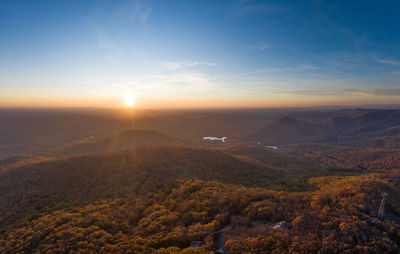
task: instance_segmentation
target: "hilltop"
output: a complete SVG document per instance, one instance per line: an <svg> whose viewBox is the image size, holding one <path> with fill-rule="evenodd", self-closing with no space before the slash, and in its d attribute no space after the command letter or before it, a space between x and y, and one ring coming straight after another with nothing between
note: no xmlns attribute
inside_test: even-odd
<svg viewBox="0 0 400 254"><path fill-rule="evenodd" d="M260 142L266 145L278 145L298 143L308 142L319 141L323 140L327 134L323 130L322 126L312 123L295 119L287 116L274 121L273 121L266 126L256 131L246 138L249 139Z"/></svg>
<svg viewBox="0 0 400 254"><path fill-rule="evenodd" d="M90 155L68 157L59 159L48 159L40 161L27 162L17 167L12 167L0 173L0 210L1 230L23 218L33 218L40 214L63 208L68 208L104 199L122 197L126 195L137 195L171 189L183 179L197 179L205 181L217 181L222 183L253 187L260 187L276 189L300 189L309 188L304 177L300 174L301 181L294 177L292 181L298 181L296 186L291 185L291 180L287 181L283 169L272 163L256 163L236 157L222 151L205 149L176 147L161 147L157 148L140 148L129 151ZM309 177L320 175L324 171L314 166L314 173L307 172Z"/></svg>
<svg viewBox="0 0 400 254"><path fill-rule="evenodd" d="M43 153L51 156L68 155L91 154L119 151L127 150L139 147L151 147L174 146L193 146L195 142L179 138L171 137L161 132L153 130L131 129L119 131L114 134L104 138L98 138L94 140L90 139L62 148L45 151Z"/></svg>

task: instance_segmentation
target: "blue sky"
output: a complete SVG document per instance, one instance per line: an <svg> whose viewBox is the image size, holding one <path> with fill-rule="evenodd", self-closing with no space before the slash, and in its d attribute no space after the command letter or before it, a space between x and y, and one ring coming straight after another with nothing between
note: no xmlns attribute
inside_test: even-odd
<svg viewBox="0 0 400 254"><path fill-rule="evenodd" d="M375 1L183 1L149 1L141 0L97 1L87 0L77 1L53 0L43 1L1 0L0 5L0 106L49 106L53 105L90 106L120 106L124 94L131 93L135 95L138 107L199 107L206 106L227 107L300 106L342 104L347 105L375 103L400 103L400 37L398 12L400 5L397 1L386 1L382 4Z"/></svg>

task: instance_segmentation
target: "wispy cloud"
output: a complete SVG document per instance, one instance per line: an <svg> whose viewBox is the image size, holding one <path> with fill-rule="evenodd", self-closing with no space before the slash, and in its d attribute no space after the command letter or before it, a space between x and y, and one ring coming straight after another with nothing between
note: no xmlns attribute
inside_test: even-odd
<svg viewBox="0 0 400 254"><path fill-rule="evenodd" d="M277 74L282 73L286 76L290 75L289 76L294 73L298 74L300 73L309 74L319 70L321 68L312 65L306 64L302 64L300 65L288 67L272 68L268 68L260 69L248 72L235 74L234 76L237 77L255 77L264 74L276 73Z"/></svg>
<svg viewBox="0 0 400 254"><path fill-rule="evenodd" d="M332 31L342 35L346 37L353 42L354 49L359 50L364 46L368 44L368 34L358 32L347 25L341 23L337 21L343 20L342 15L343 11L340 6L334 1L310 1L310 8L312 12L316 18L320 19L320 23L319 21L318 24L323 25L322 29L331 29Z"/></svg>
<svg viewBox="0 0 400 254"><path fill-rule="evenodd" d="M142 57L145 55L131 44L133 43L128 43L125 38L122 37L113 32L113 28L126 24L143 28L149 20L152 9L146 0L127 0L125 1L96 1L88 15L88 21L95 35L98 46L106 51L105 58L112 60L123 55L129 55Z"/></svg>
<svg viewBox="0 0 400 254"><path fill-rule="evenodd" d="M398 88L388 88L382 89L384 88L380 88L378 89L374 89L371 93L371 94L376 95L393 96L395 96L400 95L400 89Z"/></svg>
<svg viewBox="0 0 400 254"><path fill-rule="evenodd" d="M388 59L377 59L376 61L380 63L392 65L400 65L400 62Z"/></svg>
<svg viewBox="0 0 400 254"><path fill-rule="evenodd" d="M258 3L250 0L246 0L244 1L240 1L234 6L234 10L240 15L245 15L253 13L277 13L284 12L287 10L281 6L264 3Z"/></svg>
<svg viewBox="0 0 400 254"><path fill-rule="evenodd" d="M282 92L285 93L300 95L321 96L352 96L361 97L382 96L396 96L400 95L400 89L396 88L390 88L368 89L358 89L354 88L348 89L323 89L317 88L315 89L300 90L296 89L286 90Z"/></svg>
<svg viewBox="0 0 400 254"><path fill-rule="evenodd" d="M131 6L131 7L133 10L133 17L136 18L143 24L147 23L148 20L150 16L152 10L146 1L140 0L139 0L132 1Z"/></svg>
<svg viewBox="0 0 400 254"><path fill-rule="evenodd" d="M137 22L143 25L145 25L149 19L152 11L152 9L148 1L144 0L127 0L123 1L97 1L93 7L88 17L99 22L101 21L110 24L119 25L123 23L133 22Z"/></svg>
<svg viewBox="0 0 400 254"><path fill-rule="evenodd" d="M189 94L199 94L219 89L219 85L208 75L204 73L192 72L181 72L177 73L144 74L128 77L105 80L104 79L87 81L83 85L88 89L96 93L103 93L104 95L119 96L125 92L132 92L140 98L149 98L171 96L186 96Z"/></svg>
<svg viewBox="0 0 400 254"><path fill-rule="evenodd" d="M105 51L106 49L106 55L105 57L109 59L115 59L120 53L120 49L114 40L98 25L94 22L90 20L91 21L89 21L93 31L94 31L96 37L96 41L99 47L104 49Z"/></svg>
<svg viewBox="0 0 400 254"><path fill-rule="evenodd" d="M163 62L160 64L161 68L169 70L177 70L186 68L190 67L201 66L213 67L217 65L215 62L206 62L188 61L183 62L169 61L165 61L167 62Z"/></svg>
<svg viewBox="0 0 400 254"><path fill-rule="evenodd" d="M366 90L358 89L348 89L343 91L344 94L355 96L396 96L400 95L400 89L398 88L377 88L375 89Z"/></svg>
<svg viewBox="0 0 400 254"><path fill-rule="evenodd" d="M387 75L394 72L393 68L386 68L389 66L384 66L383 64L387 65L388 64L392 65L393 67L397 66L396 61L386 59L381 56L375 52L367 52L335 52L328 54L315 56L314 59L319 62L318 66L321 66L321 69L324 69L324 73L331 76L341 77L350 76L356 77L357 76L362 79L367 76L371 77L378 77L382 78L383 77L378 75Z"/></svg>
<svg viewBox="0 0 400 254"><path fill-rule="evenodd" d="M319 70L320 68L315 66L304 64L302 65L300 65L295 67L283 68L282 71L310 71Z"/></svg>
<svg viewBox="0 0 400 254"><path fill-rule="evenodd" d="M260 44L254 45L250 45L247 47L253 50L264 50L270 48L270 46L266 43L262 43Z"/></svg>
<svg viewBox="0 0 400 254"><path fill-rule="evenodd" d="M160 62L156 63L146 71L127 77L117 77L106 80L102 79L95 79L87 81L83 84L87 89L105 94L117 96L121 91L126 92L133 92L138 96L143 98L150 97L165 97L167 94L173 96L186 96L189 94L195 94L222 88L214 75L208 73L207 69L200 69L197 67L215 67L217 64L213 62L189 61L170 61L168 62Z"/></svg>

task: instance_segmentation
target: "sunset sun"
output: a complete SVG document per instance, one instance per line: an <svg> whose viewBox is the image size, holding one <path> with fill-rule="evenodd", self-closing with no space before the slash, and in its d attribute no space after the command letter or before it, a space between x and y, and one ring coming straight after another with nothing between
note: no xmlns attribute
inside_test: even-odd
<svg viewBox="0 0 400 254"><path fill-rule="evenodd" d="M123 97L124 102L126 106L132 107L135 104L136 100L135 96L132 94L125 94Z"/></svg>

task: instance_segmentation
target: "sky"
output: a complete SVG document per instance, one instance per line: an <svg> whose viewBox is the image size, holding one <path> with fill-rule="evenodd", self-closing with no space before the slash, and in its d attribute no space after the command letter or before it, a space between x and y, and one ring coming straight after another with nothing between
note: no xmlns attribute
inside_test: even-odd
<svg viewBox="0 0 400 254"><path fill-rule="evenodd" d="M123 107L126 94L134 96L137 108L259 107L298 107L330 105L393 104L400 103L400 21L399 17L400 1L280 1L226 0L220 1L166 0L79 0L1 0L0 5L0 107L47 107L52 106L71 107Z"/></svg>

